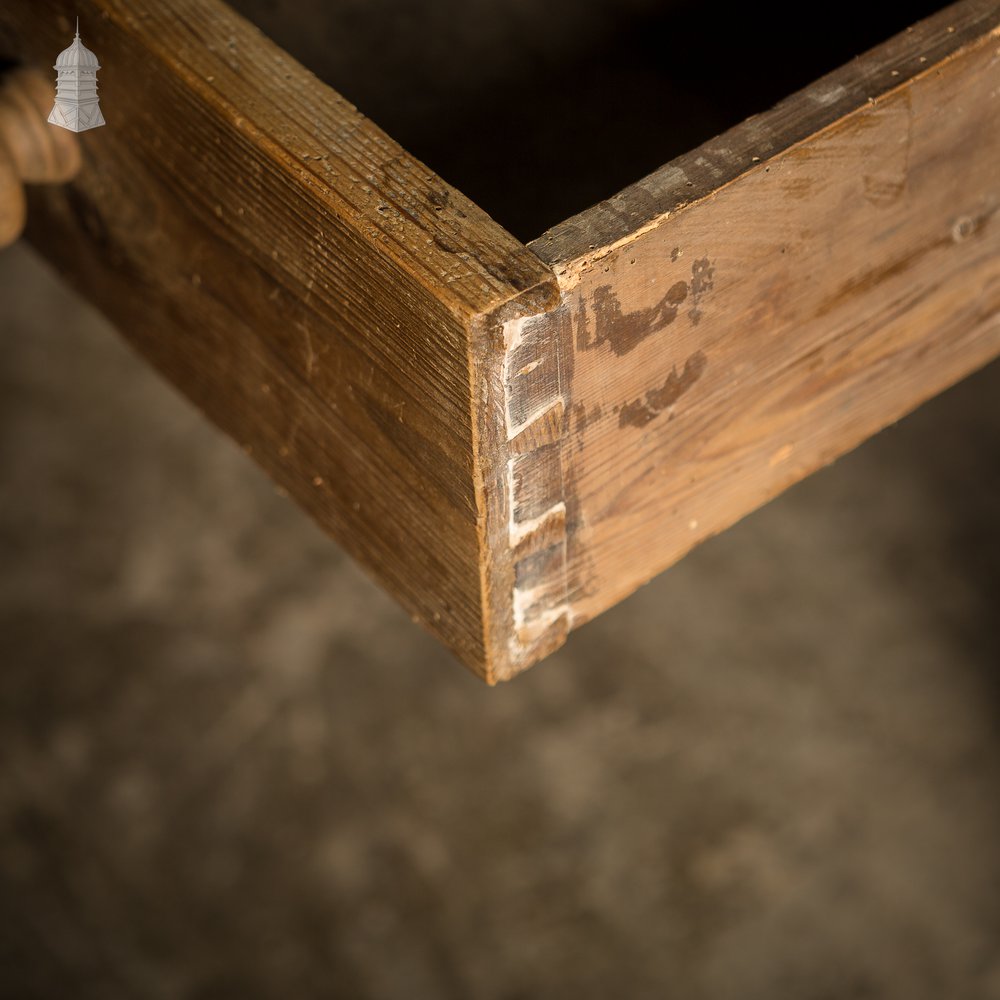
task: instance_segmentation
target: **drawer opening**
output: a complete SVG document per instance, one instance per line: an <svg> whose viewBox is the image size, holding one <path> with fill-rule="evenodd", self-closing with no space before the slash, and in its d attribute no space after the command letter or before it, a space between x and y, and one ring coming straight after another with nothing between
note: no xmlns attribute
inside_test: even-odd
<svg viewBox="0 0 1000 1000"><path fill-rule="evenodd" d="M688 0L546 0L444 0L415 5L395 0L345 0L282 5L271 0L235 0L233 6L438 174L477 203L525 243L565 219L616 192L751 115L756 114L946 5L942 0L907 0L903 3L846 0L821 12L818 30L799 12L736 0L709 5Z"/></svg>

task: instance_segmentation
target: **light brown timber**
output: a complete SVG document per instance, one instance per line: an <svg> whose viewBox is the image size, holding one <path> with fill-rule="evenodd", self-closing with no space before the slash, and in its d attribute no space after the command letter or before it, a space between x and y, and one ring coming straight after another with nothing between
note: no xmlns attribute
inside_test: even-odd
<svg viewBox="0 0 1000 1000"><path fill-rule="evenodd" d="M777 106L663 168L624 192L557 227L531 245L559 275L562 304L547 315L514 323L519 337L562 345L565 415L558 472L566 530L566 564L551 567L549 612L559 609L571 628L597 615L717 532L1000 353L1000 4L970 0L954 5Z"/></svg>

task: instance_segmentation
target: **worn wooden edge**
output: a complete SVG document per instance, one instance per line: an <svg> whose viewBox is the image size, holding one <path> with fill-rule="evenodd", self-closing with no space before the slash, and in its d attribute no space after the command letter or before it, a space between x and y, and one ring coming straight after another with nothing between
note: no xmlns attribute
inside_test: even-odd
<svg viewBox="0 0 1000 1000"><path fill-rule="evenodd" d="M504 312L542 309L559 294L551 269L470 201L396 144L360 112L218 0L85 0L77 6L58 0L14 0L0 8L0 53L50 74L55 55L69 44L77 13L84 39L103 61L99 81L107 128L84 136L84 168L78 181L60 190L33 192L29 237L82 294L103 310L141 352L244 449L426 627L478 674L490 677L484 578L488 492L476 486L478 399L481 330Z"/></svg>
<svg viewBox="0 0 1000 1000"><path fill-rule="evenodd" d="M895 90L903 87L995 29L1000 12L998 0L960 0L890 39L778 103L772 109L750 118L697 148L678 157L618 193L556 225L527 245L556 270L564 286L579 269L594 265L620 245L712 195L750 171L766 169L768 161Z"/></svg>
<svg viewBox="0 0 1000 1000"><path fill-rule="evenodd" d="M110 22L129 34L150 58L158 60L201 101L215 107L221 126L241 132L303 188L309 188L366 240L375 252L391 257L400 268L413 275L456 315L472 316L489 311L548 276L534 255L471 201L404 150L353 105L267 38L260 30L219 0L174 0L168 5L149 0L92 0L80 4L49 3L56 16L44 17L31 5L34 62L44 64L65 40L73 16ZM100 74L104 82L115 67L109 63ZM359 175L358 167L367 161L368 173Z"/></svg>

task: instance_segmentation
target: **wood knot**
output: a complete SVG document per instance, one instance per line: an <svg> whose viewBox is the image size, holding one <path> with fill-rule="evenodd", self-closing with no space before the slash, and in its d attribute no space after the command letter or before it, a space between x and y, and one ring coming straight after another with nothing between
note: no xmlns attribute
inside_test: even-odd
<svg viewBox="0 0 1000 1000"><path fill-rule="evenodd" d="M60 183L68 181L80 170L81 156L78 140L73 133L47 124L47 117L53 101L53 90L46 77L36 70L18 68L5 73L0 81L0 248L11 244L20 236L26 221L27 205L24 183Z"/></svg>

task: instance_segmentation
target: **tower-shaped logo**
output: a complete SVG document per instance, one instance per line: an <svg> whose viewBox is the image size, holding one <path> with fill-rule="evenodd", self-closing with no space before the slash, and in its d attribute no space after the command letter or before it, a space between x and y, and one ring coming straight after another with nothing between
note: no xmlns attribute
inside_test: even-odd
<svg viewBox="0 0 1000 1000"><path fill-rule="evenodd" d="M96 76L100 66L96 55L82 44L79 33L79 23L77 18L76 35L71 45L58 55L54 68L57 72L57 95L48 122L76 132L81 132L105 124L98 101Z"/></svg>

